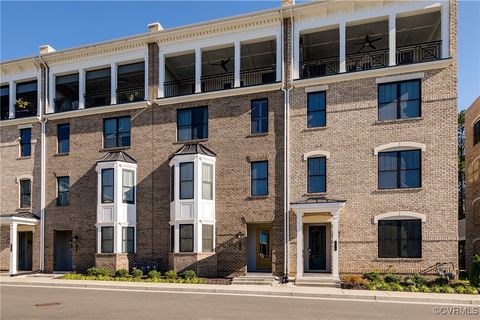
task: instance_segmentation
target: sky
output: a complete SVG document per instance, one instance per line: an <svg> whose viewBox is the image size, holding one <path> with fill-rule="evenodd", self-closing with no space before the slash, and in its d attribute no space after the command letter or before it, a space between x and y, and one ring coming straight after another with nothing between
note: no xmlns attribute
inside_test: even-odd
<svg viewBox="0 0 480 320"><path fill-rule="evenodd" d="M159 21L165 29L208 20L237 15L272 8L278 8L281 0L269 1L155 1L107 1L103 2L85 1L8 1L0 0L0 61L38 54L38 46L48 44L58 50L146 32L148 23ZM458 27L459 96L458 105L460 110L468 107L480 94L480 0L459 0Z"/></svg>

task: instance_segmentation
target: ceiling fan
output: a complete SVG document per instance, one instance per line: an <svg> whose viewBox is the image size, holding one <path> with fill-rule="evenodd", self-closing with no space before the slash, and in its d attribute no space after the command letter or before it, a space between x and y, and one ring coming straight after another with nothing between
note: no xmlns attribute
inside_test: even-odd
<svg viewBox="0 0 480 320"><path fill-rule="evenodd" d="M382 37L381 37L374 39L370 39L370 37L367 33L367 35L365 35L365 40L364 42L354 43L354 45L362 45L358 51L357 53L359 53L365 48L369 47L375 50L377 48L372 44L382 39Z"/></svg>
<svg viewBox="0 0 480 320"><path fill-rule="evenodd" d="M229 72L229 71L226 67L226 66L231 60L231 58L227 58L229 59L223 59L219 61L221 62L215 63L210 63L210 65L215 66L220 66L225 72Z"/></svg>

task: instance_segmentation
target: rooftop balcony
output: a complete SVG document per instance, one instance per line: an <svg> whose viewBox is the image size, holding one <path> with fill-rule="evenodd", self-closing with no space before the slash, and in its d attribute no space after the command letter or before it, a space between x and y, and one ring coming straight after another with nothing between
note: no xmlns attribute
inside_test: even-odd
<svg viewBox="0 0 480 320"><path fill-rule="evenodd" d="M30 81L16 84L16 89L15 112L15 118L21 118L35 116L37 115L38 92L37 89L37 80L32 80L34 81Z"/></svg>

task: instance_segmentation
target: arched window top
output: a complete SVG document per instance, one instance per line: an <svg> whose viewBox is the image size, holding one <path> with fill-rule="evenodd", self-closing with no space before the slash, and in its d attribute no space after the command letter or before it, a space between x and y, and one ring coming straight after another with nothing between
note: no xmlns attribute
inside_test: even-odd
<svg viewBox="0 0 480 320"><path fill-rule="evenodd" d="M472 202L472 206L475 205L478 201L480 204L480 197L475 198Z"/></svg>
<svg viewBox="0 0 480 320"><path fill-rule="evenodd" d="M316 150L312 151L309 152L305 153L304 154L302 159L306 161L308 158L315 157L326 157L327 159L330 158L330 153L329 151L321 150Z"/></svg>
<svg viewBox="0 0 480 320"><path fill-rule="evenodd" d="M422 143L414 142L410 142L406 141L408 142L394 142L382 145L374 148L374 155L377 156L379 152L388 151L399 151L403 150L420 149L423 151L426 151L426 145Z"/></svg>
<svg viewBox="0 0 480 320"><path fill-rule="evenodd" d="M16 177L16 182L18 183L22 180L33 180L33 176L32 175L28 175L29 174L25 175L21 175Z"/></svg>
<svg viewBox="0 0 480 320"><path fill-rule="evenodd" d="M422 223L423 222L426 222L426 217L424 214L410 211L397 211L395 212L389 212L377 215L374 218L374 224L378 224L379 219L380 220L397 220L416 219L420 219Z"/></svg>

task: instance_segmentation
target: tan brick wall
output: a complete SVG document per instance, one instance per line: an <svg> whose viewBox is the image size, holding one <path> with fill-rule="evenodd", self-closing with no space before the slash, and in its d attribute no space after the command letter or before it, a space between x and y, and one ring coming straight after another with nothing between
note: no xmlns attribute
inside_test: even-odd
<svg viewBox="0 0 480 320"><path fill-rule="evenodd" d="M96 253L95 256L95 266L98 268L106 268L111 270L113 275L116 271L122 269L129 270L129 254L123 253Z"/></svg>
<svg viewBox="0 0 480 320"><path fill-rule="evenodd" d="M9 269L10 257L10 229L9 225L1 225L0 228L0 270L3 271L8 271Z"/></svg>
<svg viewBox="0 0 480 320"><path fill-rule="evenodd" d="M473 203L480 195L480 143L473 145L473 126L475 120L480 121L480 98L478 98L467 111L465 117L465 146L466 152L465 159L466 181L466 213L465 217L466 237L466 256L467 268L469 267L472 257L477 254L480 255L480 240L474 241L480 237L480 199Z"/></svg>
<svg viewBox="0 0 480 320"><path fill-rule="evenodd" d="M187 270L192 270L196 272L197 276L204 277L215 277L217 268L217 255L214 253L169 253L169 270L174 270L180 273Z"/></svg>

